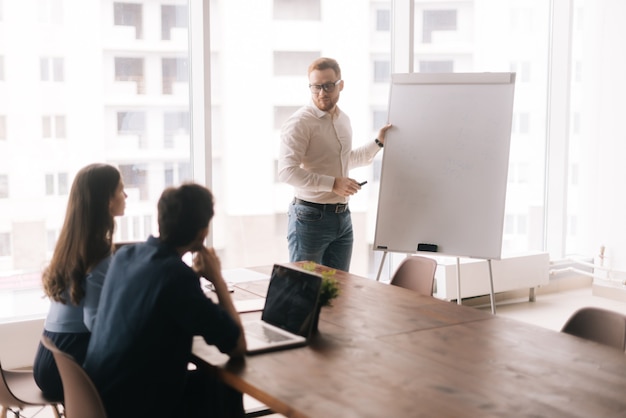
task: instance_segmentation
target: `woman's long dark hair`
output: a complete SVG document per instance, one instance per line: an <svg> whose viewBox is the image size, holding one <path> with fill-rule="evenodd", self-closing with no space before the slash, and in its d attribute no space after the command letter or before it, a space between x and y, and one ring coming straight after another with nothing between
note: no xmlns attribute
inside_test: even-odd
<svg viewBox="0 0 626 418"><path fill-rule="evenodd" d="M82 168L77 174L72 185L64 222L50 263L43 273L43 287L46 295L55 301L67 303L63 296L64 291L68 288L70 302L76 305L84 298L84 278L89 271L112 252L112 241L115 225L113 216L110 211L110 200L115 194L121 179L119 170L111 165L95 163Z"/></svg>

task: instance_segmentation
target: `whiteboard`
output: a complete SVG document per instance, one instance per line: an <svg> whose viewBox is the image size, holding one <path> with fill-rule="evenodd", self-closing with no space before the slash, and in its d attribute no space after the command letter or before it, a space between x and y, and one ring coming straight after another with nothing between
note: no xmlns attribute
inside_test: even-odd
<svg viewBox="0 0 626 418"><path fill-rule="evenodd" d="M430 74L392 74L388 121L394 126L387 132L382 164L374 246L375 250L410 253L416 252L419 244L434 244L442 255L488 259L501 259L501 251L510 143L515 73L442 73Z"/></svg>

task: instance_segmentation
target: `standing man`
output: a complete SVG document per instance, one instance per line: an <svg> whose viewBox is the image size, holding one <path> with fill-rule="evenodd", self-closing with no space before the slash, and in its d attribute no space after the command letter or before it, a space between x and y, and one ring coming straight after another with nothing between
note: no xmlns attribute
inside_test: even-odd
<svg viewBox="0 0 626 418"><path fill-rule="evenodd" d="M333 58L318 58L308 67L309 88L312 95L311 102L294 113L282 127L278 175L279 180L294 186L296 196L289 207L288 236L290 262L307 260L344 271L349 271L353 242L353 228L348 203L349 197L361 189L359 182L347 176L350 169L370 164L377 153L384 145L386 131L390 128L390 123L381 128L375 140L357 149L352 150L352 131L349 117L337 105L340 94L344 87L340 67Z"/></svg>
<svg viewBox="0 0 626 418"><path fill-rule="evenodd" d="M246 344L240 321L221 273L220 262L213 249L206 248L203 244L209 230L209 223L213 215L213 196L207 188L195 184L185 184L177 188L168 188L162 194L158 203L159 238L150 236L145 243L123 246L114 256L105 279L97 316L89 344L84 367L101 394L108 416L117 418L146 417L240 417L244 415L241 394L228 387L204 371L188 370L193 336L202 336L206 342L233 357L241 357L245 354ZM200 283L200 275L213 282L220 304L215 304L203 293ZM189 267L181 258L187 251L194 254L193 268Z"/></svg>

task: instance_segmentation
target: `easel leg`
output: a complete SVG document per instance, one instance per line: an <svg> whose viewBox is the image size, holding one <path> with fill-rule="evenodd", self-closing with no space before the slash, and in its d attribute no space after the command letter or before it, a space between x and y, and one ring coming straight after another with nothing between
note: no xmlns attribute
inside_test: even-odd
<svg viewBox="0 0 626 418"><path fill-rule="evenodd" d="M495 298L493 280L492 268L491 259L488 260L488 264L489 271L490 287L490 292L491 308L492 314L496 315Z"/></svg>
<svg viewBox="0 0 626 418"><path fill-rule="evenodd" d="M382 271L387 253L387 251L384 251L383 254L381 261L376 279L378 282L380 279L381 273Z"/></svg>
<svg viewBox="0 0 626 418"><path fill-rule="evenodd" d="M456 257L457 263L457 303L458 305L462 305L461 289L460 270L460 257Z"/></svg>

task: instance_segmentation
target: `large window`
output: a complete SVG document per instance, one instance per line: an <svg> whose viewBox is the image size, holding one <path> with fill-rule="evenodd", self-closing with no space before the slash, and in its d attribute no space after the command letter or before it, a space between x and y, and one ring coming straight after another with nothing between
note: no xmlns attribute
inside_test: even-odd
<svg viewBox="0 0 626 418"><path fill-rule="evenodd" d="M117 218L115 241L145 240L148 235L157 232L155 210L157 200L165 186L191 179L190 117L187 20L187 2L183 0L168 0L167 7L151 1L116 2L112 1L38 0L11 2L11 25L2 24L2 39L12 39L12 44L0 42L3 78L0 87L0 322L22 315L45 315L48 302L42 298L40 273L51 256L64 218L69 192L76 172L89 163L106 162L118 167L122 173L128 196L125 216ZM164 33L172 36L163 41Z"/></svg>
<svg viewBox="0 0 626 418"><path fill-rule="evenodd" d="M0 42L1 77L0 98L0 280L12 286L0 286L0 321L23 313L44 314L38 276L50 255L63 220L69 189L76 172L87 163L104 160L121 168L129 195L125 216L117 220L116 240L142 240L156 229L155 203L165 186L177 185L208 167L210 185L216 196L216 215L211 226L213 242L226 269L287 261L286 212L294 190L275 179L281 124L293 111L310 100L306 70L310 61L319 55L338 58L345 82L339 105L351 117L355 147L372 140L386 118L390 73L410 71L500 72L513 71L517 73L503 249L503 254L556 248L555 258L574 251L592 254L599 245L607 245L607 257L618 266L626 251L613 231L623 224L624 199L615 180L624 178L622 132L618 119L625 67L618 59L624 32L614 20L626 11L619 0L578 1L414 1L414 49L407 58L408 31L393 26L407 18L402 8L392 8L391 0L295 0L189 1L197 10L208 3L211 21L188 29L188 5L186 0L117 2L38 0L37 18L30 19L32 2L11 2L11 25L2 25L3 39L30 40L18 48ZM350 201L355 237L351 272L375 278L381 254L372 250L382 153L372 164L351 173L369 184ZM189 66L205 61L206 86L190 86ZM189 56L188 46L204 38L204 28L210 28L210 42L198 56ZM209 94L201 108L191 109L189 94ZM196 133L190 125L206 116L208 132ZM9 21L5 2L0 1L2 23ZM206 152L192 155L191 151L199 142L206 146ZM562 4L575 4L574 13Z"/></svg>

